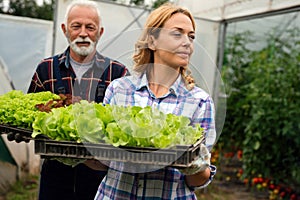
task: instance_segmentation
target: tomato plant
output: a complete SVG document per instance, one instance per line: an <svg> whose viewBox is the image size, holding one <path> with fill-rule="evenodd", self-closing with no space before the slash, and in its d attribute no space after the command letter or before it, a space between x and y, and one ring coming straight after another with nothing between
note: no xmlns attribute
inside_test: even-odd
<svg viewBox="0 0 300 200"><path fill-rule="evenodd" d="M225 53L225 57L222 75L224 81L226 85L227 103L227 114L223 131L218 142L224 152L237 152L241 149L238 155L243 164L243 178L248 178L253 182L256 174L260 174L264 177L268 177L276 183L280 183L288 185L299 192L300 184L300 158L298 154L300 151L300 122L299 124L300 114L299 110L300 104L300 30L296 28L287 31L281 35L275 30L269 33L266 44L263 48L254 50L247 47L249 43L254 41L253 34L248 32L244 33L239 33L228 38ZM286 198L286 192L279 193L280 189L276 188L276 194ZM255 179L256 183L260 179Z"/></svg>

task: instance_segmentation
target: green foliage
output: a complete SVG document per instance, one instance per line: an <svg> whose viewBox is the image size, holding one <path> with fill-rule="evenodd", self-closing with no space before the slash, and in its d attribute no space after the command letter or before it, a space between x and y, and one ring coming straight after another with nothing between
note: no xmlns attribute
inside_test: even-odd
<svg viewBox="0 0 300 200"><path fill-rule="evenodd" d="M0 13L1 13L5 12L2 10L4 9L3 0L0 0Z"/></svg>
<svg viewBox="0 0 300 200"><path fill-rule="evenodd" d="M47 1L43 1L43 3L40 7L36 2L36 0L9 0L9 6L7 10L8 11L4 10L4 6L0 7L1 13L13 15L17 16L21 16L49 20L53 20L53 16L54 10L55 0L51 0L51 2L47 4Z"/></svg>
<svg viewBox="0 0 300 200"><path fill-rule="evenodd" d="M229 95L229 98L225 101L227 101L227 108L226 119L221 136L219 141L220 145L222 144L224 148L230 151L235 151L241 146L245 136L243 133L249 117L249 111L250 107L249 102L241 100L246 98L247 92L247 86L248 82L250 82L249 78L245 72L249 64L250 59L251 55L251 50L247 48L244 44L252 42L251 37L252 35L249 31L244 33L239 33L235 35L228 38L228 42L226 44L224 61L222 75L226 89L225 93Z"/></svg>
<svg viewBox="0 0 300 200"><path fill-rule="evenodd" d="M144 0L130 0L130 3L132 3L136 5L143 5L144 4Z"/></svg>
<svg viewBox="0 0 300 200"><path fill-rule="evenodd" d="M38 109L34 106L41 103L45 103L52 99L52 100L61 98L59 96L50 92L44 92L25 94L19 90L13 90L9 92L0 96L0 123L9 124L15 126L26 128L31 128L31 125L35 119L38 113Z"/></svg>
<svg viewBox="0 0 300 200"><path fill-rule="evenodd" d="M0 0L0 13L8 14L17 16L21 16L49 20L53 20L54 16L54 14L55 0L50 0L52 1L48 3L48 1L43 1L43 5L38 5L35 0L9 0L9 6L8 8L4 8L3 4L3 0ZM152 8L156 8L163 4L167 2L169 2L169 0L157 0L152 3ZM145 5L145 0L130 0L130 4L135 4L133 5L141 6ZM118 0L110 0L114 2L118 2Z"/></svg>
<svg viewBox="0 0 300 200"><path fill-rule="evenodd" d="M144 108L137 106L130 106L126 107L113 105L105 105L94 103L90 103L84 100L66 107L54 108L48 113L41 112L35 119L32 125L33 129L33 137L42 134L46 135L52 139L61 140L97 143L104 141L115 146L130 146L149 147L164 148L176 145L186 145L193 144L203 135L203 130L198 123L195 127L190 126L190 122L189 118L182 116L178 116L171 114L166 114L149 106Z"/></svg>
<svg viewBox="0 0 300 200"><path fill-rule="evenodd" d="M37 12L37 18L48 20L53 20L54 18L55 1L56 0L51 0L51 2L49 3L44 2L43 5L38 7Z"/></svg>
<svg viewBox="0 0 300 200"><path fill-rule="evenodd" d="M28 175L28 178L27 176L17 181L12 185L10 189L6 195L6 200L33 200L37 199L38 193L37 189L38 187L38 177L34 175Z"/></svg>
<svg viewBox="0 0 300 200"><path fill-rule="evenodd" d="M219 141L225 151L232 151L238 148L243 149L244 176L249 177L260 174L264 177L268 177L278 183L287 184L294 188L300 188L300 159L298 153L300 150L300 139L299 135L300 131L300 114L299 110L300 106L300 37L300 29L287 30L284 35L276 36L277 31L275 30L268 35L266 46L262 49L254 51L246 48L251 40L251 34L245 33L238 34L230 37L227 43L225 60L222 74L227 86L227 94L229 95L227 107L227 114L223 132Z"/></svg>
<svg viewBox="0 0 300 200"><path fill-rule="evenodd" d="M167 2L169 2L169 0L156 0L153 4L152 8L153 6L153 8L157 8L161 5Z"/></svg>

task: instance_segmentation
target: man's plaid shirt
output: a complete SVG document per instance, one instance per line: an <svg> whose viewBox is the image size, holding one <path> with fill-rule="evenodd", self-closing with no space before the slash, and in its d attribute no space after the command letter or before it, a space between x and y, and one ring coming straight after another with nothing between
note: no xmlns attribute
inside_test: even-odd
<svg viewBox="0 0 300 200"><path fill-rule="evenodd" d="M79 96L83 99L90 101L102 102L105 90L112 80L123 76L128 73L128 69L122 64L117 61L107 58L97 52L96 53L93 66L83 75L80 84L79 84L74 71L70 64L69 51L69 47L66 51L59 55L57 55L58 60L57 64L54 60L54 56L42 60L39 64L32 78L31 83L28 90L28 93L38 92L45 91L50 91L57 94L58 80L59 79L55 70L56 65L58 65L63 87L65 88L65 94L71 94L74 96ZM98 87L100 83L104 84L104 89L102 89L101 94L97 94L99 91ZM108 61L106 64L105 60Z"/></svg>

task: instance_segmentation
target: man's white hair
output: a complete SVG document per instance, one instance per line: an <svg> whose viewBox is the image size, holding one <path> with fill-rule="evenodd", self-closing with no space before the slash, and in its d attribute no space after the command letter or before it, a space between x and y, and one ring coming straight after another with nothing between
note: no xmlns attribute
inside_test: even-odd
<svg viewBox="0 0 300 200"><path fill-rule="evenodd" d="M99 27L101 27L101 17L99 9L97 3L95 1L87 0L73 0L68 6L66 10L64 21L64 22L67 27L67 22L69 14L71 10L74 6L77 6L88 7L96 10L99 20Z"/></svg>

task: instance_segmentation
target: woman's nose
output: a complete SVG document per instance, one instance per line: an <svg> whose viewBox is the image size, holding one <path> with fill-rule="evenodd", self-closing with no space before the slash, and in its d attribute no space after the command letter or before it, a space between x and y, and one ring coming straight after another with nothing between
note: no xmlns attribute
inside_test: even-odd
<svg viewBox="0 0 300 200"><path fill-rule="evenodd" d="M183 42L182 42L184 46L190 46L192 44L192 40L189 35L185 35L181 38L183 38Z"/></svg>

